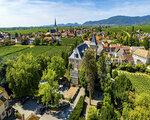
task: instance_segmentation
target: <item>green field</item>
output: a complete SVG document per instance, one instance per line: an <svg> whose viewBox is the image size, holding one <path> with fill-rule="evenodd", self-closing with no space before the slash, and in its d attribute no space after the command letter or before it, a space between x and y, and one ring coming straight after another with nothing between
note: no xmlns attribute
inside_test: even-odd
<svg viewBox="0 0 150 120"><path fill-rule="evenodd" d="M119 73L123 73L130 79L132 83L134 88L135 88L136 93L139 93L137 94L145 92L146 93L150 94L150 75L149 75L142 73L131 73L123 71L119 71Z"/></svg>
<svg viewBox="0 0 150 120"><path fill-rule="evenodd" d="M51 29L53 29L53 27L26 27L24 28L0 28L0 31L5 32L7 32L11 34L19 33L20 34L30 34L40 32L46 32L50 30ZM57 29L61 30L66 29L73 29L73 26L72 28L68 27L60 27Z"/></svg>
<svg viewBox="0 0 150 120"><path fill-rule="evenodd" d="M63 37L61 46L54 46L56 45L52 46L53 45L42 46L26 45L20 45L8 46L0 47L0 58L4 59L4 60L8 59L12 59L17 57L18 55L23 54L31 53L32 55L36 57L36 56L43 55L47 56L60 55L63 51L65 52L69 52L72 45L73 45L77 40L79 44L81 42L81 38L64 38Z"/></svg>
<svg viewBox="0 0 150 120"><path fill-rule="evenodd" d="M112 26L112 27L104 29L106 31L107 31L111 32L109 31L114 32L122 32L124 29L124 31L128 31L131 32L132 28L132 26ZM138 25L134 26L135 30L137 30L141 29L142 31L150 33L150 25Z"/></svg>

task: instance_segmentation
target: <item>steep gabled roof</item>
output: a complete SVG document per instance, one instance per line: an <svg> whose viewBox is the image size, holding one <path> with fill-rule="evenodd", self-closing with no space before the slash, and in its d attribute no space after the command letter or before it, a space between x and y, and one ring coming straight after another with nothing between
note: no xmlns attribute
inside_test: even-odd
<svg viewBox="0 0 150 120"><path fill-rule="evenodd" d="M88 47L88 45L86 43L82 43L80 44L75 48L73 52L69 58L74 59L82 59L83 56L85 51Z"/></svg>
<svg viewBox="0 0 150 120"><path fill-rule="evenodd" d="M95 35L93 33L91 43L93 45L97 45L97 43Z"/></svg>

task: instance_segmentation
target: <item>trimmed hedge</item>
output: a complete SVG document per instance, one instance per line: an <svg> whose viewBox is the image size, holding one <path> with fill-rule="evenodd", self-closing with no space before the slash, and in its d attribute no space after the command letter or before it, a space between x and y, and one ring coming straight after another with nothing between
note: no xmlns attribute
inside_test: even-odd
<svg viewBox="0 0 150 120"><path fill-rule="evenodd" d="M83 109L84 102L84 98L85 97L81 96L76 106L73 111L70 115L69 120L79 120L81 113Z"/></svg>
<svg viewBox="0 0 150 120"><path fill-rule="evenodd" d="M121 70L125 70L129 72L134 72L132 73L137 72L146 72L146 65L142 64L133 65L129 63L127 64L126 65L125 63L120 65L117 67Z"/></svg>

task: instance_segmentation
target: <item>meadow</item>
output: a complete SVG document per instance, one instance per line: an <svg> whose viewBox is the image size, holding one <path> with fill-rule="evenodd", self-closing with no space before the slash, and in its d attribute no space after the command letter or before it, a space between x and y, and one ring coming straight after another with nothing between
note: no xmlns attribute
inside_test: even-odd
<svg viewBox="0 0 150 120"><path fill-rule="evenodd" d="M13 59L17 57L18 55L30 53L34 56L36 57L40 55L51 56L55 55L59 55L63 52L70 52L71 47L77 42L78 44L83 41L80 39L82 38L64 38L63 37L62 42L60 46L52 45L42 46L26 45L20 45L6 46L0 47L0 58L5 59L3 60L9 59Z"/></svg>
<svg viewBox="0 0 150 120"><path fill-rule="evenodd" d="M132 26L113 26L109 28L106 28L103 30L107 31L111 32L109 31L114 32L118 32L127 31L131 32L132 28ZM150 33L150 25L138 25L134 26L134 29L137 30L141 29L142 31Z"/></svg>
<svg viewBox="0 0 150 120"><path fill-rule="evenodd" d="M124 71L119 71L120 74L124 73L130 80L132 82L133 86L135 89L136 93L138 93L139 94L144 92L150 94L150 75L142 73L131 73Z"/></svg>

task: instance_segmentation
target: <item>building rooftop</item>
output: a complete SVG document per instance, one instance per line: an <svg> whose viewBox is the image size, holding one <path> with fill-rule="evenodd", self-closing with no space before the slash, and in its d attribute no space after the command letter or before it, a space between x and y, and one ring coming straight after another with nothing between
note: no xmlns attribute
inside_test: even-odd
<svg viewBox="0 0 150 120"><path fill-rule="evenodd" d="M137 49L133 54L144 58L150 58L150 50L141 49Z"/></svg>
<svg viewBox="0 0 150 120"><path fill-rule="evenodd" d="M86 43L82 43L80 44L75 48L73 52L69 58L74 59L82 59L83 56L85 51L88 47L88 45Z"/></svg>

